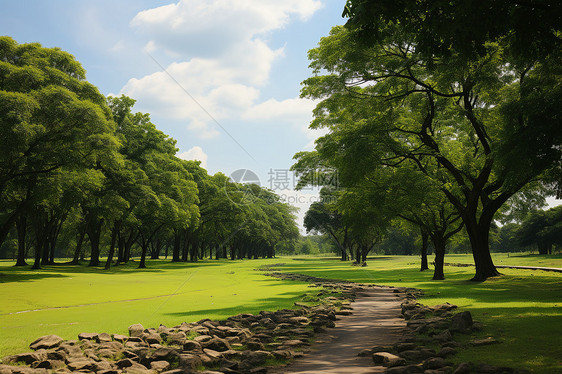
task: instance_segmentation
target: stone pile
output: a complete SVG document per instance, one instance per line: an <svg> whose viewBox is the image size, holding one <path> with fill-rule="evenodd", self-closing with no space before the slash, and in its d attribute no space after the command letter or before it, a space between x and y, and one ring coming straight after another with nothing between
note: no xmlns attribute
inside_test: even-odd
<svg viewBox="0 0 562 374"><path fill-rule="evenodd" d="M518 369L466 362L456 365L449 359L466 346L456 341L455 337L463 335L467 336L483 330L483 324L473 320L470 311L455 312L458 306L447 303L429 307L416 302L417 293L406 290L397 290L394 292L406 292L406 299L401 305L401 314L407 321L410 333L394 345L373 347L360 353L363 356L372 356L374 363L387 367L385 372L389 374L467 374L471 373L484 374L519 374L528 373L527 371ZM469 338L469 343L464 344L478 345L497 344L497 340L491 337L481 339Z"/></svg>
<svg viewBox="0 0 562 374"><path fill-rule="evenodd" d="M65 373L75 372L108 374L129 373L163 373L168 374L198 372L205 369L223 373L264 373L268 364L284 364L293 358L302 356L315 335L335 326L336 314L350 314L348 305L360 288L355 285L324 281L315 283L324 287L307 296L315 304L295 303L298 309L286 309L273 312L261 311L258 315L240 314L221 321L203 320L171 327L146 328L138 323L129 327L129 336L104 333L80 333L77 340L65 340L55 335L44 336L29 344L34 351L5 357L0 365L0 374Z"/></svg>

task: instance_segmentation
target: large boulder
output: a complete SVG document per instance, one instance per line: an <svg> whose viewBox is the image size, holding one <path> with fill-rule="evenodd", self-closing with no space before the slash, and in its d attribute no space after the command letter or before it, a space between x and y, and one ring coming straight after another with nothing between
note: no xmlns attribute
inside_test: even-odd
<svg viewBox="0 0 562 374"><path fill-rule="evenodd" d="M53 348L58 346L63 342L62 338L56 335L47 335L39 338L34 341L30 344L30 348L34 350L43 349L41 348L48 349Z"/></svg>

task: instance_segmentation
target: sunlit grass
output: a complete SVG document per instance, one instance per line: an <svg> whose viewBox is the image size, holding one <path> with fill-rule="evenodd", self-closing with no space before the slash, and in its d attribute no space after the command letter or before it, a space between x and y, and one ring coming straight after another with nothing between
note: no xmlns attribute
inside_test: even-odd
<svg viewBox="0 0 562 374"><path fill-rule="evenodd" d="M70 340L81 332L105 332L126 334L129 324L140 323L147 327L157 327L160 323L170 326L205 318L220 319L243 312L249 313L291 307L300 296L310 290L306 284L280 280L265 276L253 270L263 265L282 263L281 271L301 273L321 277L397 286L418 287L426 292L420 301L428 306L449 301L471 311L475 319L485 323L486 329L480 336L493 336L502 342L496 345L461 350L454 360L481 362L505 366L522 367L537 373L560 373L562 350L559 340L562 335L562 274L540 271L502 269L503 276L480 283L468 281L474 273L474 267L445 267L445 281L431 281L432 271L419 272L419 259L415 256L377 256L369 259L367 268L356 267L335 258L286 257L269 260L221 261L205 261L193 264L173 264L162 260L148 262L148 269L138 271L135 264L117 267L109 271L103 269L62 265L46 267L39 271L12 267L12 262L0 262L0 356L25 351L30 342L40 335L55 334ZM496 263L560 267L562 256L510 255L494 255ZM470 255L447 255L446 262L471 263Z"/></svg>
<svg viewBox="0 0 562 374"><path fill-rule="evenodd" d="M147 327L156 327L160 324L171 326L204 318L221 319L240 313L256 313L262 310L274 310L291 307L296 300L309 289L307 284L280 280L262 275L252 269L270 261L226 261L206 261L194 264L174 264L163 261L150 261L147 270L137 270L134 264L117 267L108 272L98 268L67 266L50 266L38 271L12 267L6 262L1 263L0 268L0 356L25 351L29 343L39 336L50 334L56 334L66 339L75 339L80 332L102 332L127 334L127 326L138 322Z"/></svg>

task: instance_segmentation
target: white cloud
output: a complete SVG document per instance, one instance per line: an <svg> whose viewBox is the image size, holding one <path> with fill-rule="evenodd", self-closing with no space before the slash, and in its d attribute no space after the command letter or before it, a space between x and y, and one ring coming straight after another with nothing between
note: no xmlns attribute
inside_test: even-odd
<svg viewBox="0 0 562 374"><path fill-rule="evenodd" d="M203 150L200 146L195 146L185 152L178 154L177 157L181 159L188 160L194 160L201 161L201 167L205 168L206 170L207 166L207 162L208 156Z"/></svg>
<svg viewBox="0 0 562 374"><path fill-rule="evenodd" d="M227 118L240 118L253 112L267 110L266 105L277 106L275 102L256 106L261 87L268 82L273 62L284 54L284 48L274 49L266 43L267 33L283 27L295 17L305 21L321 7L320 0L286 0L282 2L275 0L181 0L176 3L139 12L131 22L131 26L151 38L144 48L151 54L161 51L180 60L167 66L166 72L157 72L138 79L132 78L120 92L136 99L138 108L144 111L175 119L186 120L188 128L202 137L208 138L219 134L213 127L213 118L218 121Z"/></svg>
<svg viewBox="0 0 562 374"><path fill-rule="evenodd" d="M251 107L242 115L242 118L252 120L259 120L266 121L273 120L290 123L302 132L308 138L308 143L304 146L305 150L310 150L314 149L314 141L321 136L327 134L328 130L324 129L315 130L308 128L312 118L312 112L317 104L317 101L307 99L295 98L279 101L275 99L271 99Z"/></svg>
<svg viewBox="0 0 562 374"><path fill-rule="evenodd" d="M161 46L192 55L193 51L201 52L216 56L223 54L239 43L255 39L255 37L283 27L295 16L305 21L323 5L318 0L181 0L177 3L163 6L139 12L131 22L131 25L141 32L151 36Z"/></svg>

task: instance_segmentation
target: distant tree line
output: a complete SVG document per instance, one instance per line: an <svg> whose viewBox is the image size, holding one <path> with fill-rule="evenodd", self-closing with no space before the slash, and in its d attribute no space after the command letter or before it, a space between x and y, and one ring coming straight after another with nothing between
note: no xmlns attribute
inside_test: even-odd
<svg viewBox="0 0 562 374"><path fill-rule="evenodd" d="M19 44L9 37L0 37L0 256L17 258L17 266L25 265L31 256L35 270L45 264L54 264L56 257L69 257L74 264L87 257L90 266L101 266L101 258L106 256L105 267L127 262L134 256L140 256L139 268L145 267L147 258L156 259L164 255L175 261L196 261L204 257L240 259L274 256L276 244L294 242L299 236L293 207L282 202L276 194L260 186L236 184L221 172L210 176L198 161L188 161L177 158L176 141L156 128L148 114L131 112L135 101L125 96L106 98L91 84L86 81L84 68L71 55L57 48L44 48L38 43Z"/></svg>

